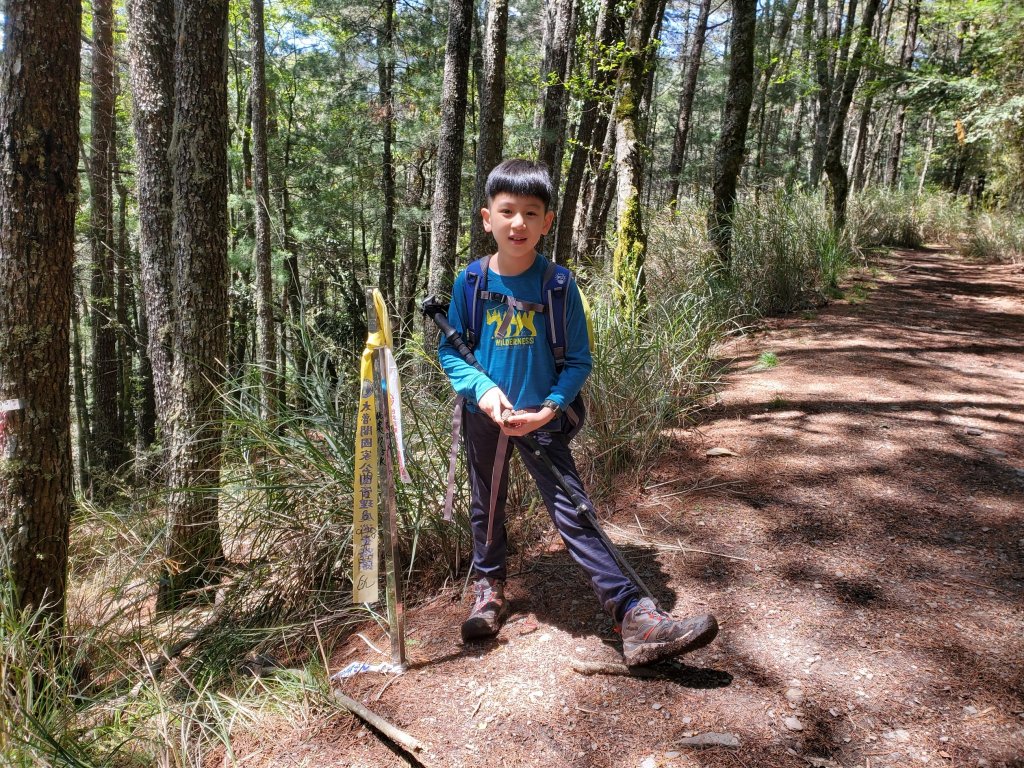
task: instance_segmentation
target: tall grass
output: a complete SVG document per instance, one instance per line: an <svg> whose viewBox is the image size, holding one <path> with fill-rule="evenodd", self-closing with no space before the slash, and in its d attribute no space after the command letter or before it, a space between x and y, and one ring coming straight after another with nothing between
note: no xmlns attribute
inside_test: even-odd
<svg viewBox="0 0 1024 768"><path fill-rule="evenodd" d="M1000 262L1017 264L1024 263L1024 216L1014 215L1008 212L986 212L976 216L973 221L973 226L968 229L962 239L961 249L966 256L983 262L994 263Z"/></svg>

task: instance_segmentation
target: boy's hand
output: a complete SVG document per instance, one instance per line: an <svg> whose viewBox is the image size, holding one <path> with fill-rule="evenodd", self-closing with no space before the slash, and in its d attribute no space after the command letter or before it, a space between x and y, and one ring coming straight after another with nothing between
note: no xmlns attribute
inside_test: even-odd
<svg viewBox="0 0 1024 768"><path fill-rule="evenodd" d="M512 404L499 387L495 386L486 391L479 399L477 404L481 411L491 418L497 425L502 426L503 422L502 413L513 408Z"/></svg>
<svg viewBox="0 0 1024 768"><path fill-rule="evenodd" d="M555 417L554 411L545 407L536 412L526 411L506 412L502 425L502 432L510 436L523 436L545 425Z"/></svg>

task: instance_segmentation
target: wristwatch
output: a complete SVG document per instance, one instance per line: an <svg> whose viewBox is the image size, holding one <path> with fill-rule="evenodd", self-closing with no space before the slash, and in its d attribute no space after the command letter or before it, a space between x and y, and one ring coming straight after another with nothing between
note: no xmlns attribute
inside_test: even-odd
<svg viewBox="0 0 1024 768"><path fill-rule="evenodd" d="M561 416L562 412L561 408L557 402L549 398L543 401L542 408L550 408L554 413L553 419Z"/></svg>

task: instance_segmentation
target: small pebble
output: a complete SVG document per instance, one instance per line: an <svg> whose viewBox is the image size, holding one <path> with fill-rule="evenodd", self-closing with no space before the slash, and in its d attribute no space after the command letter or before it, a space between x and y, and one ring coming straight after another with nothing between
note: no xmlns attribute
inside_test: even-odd
<svg viewBox="0 0 1024 768"><path fill-rule="evenodd" d="M795 717L788 717L783 721L785 726L788 730L795 731L802 731L804 727L803 723L799 719Z"/></svg>

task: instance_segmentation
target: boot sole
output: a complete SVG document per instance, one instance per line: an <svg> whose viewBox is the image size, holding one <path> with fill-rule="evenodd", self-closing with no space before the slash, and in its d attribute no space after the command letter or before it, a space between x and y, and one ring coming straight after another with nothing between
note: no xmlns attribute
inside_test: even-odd
<svg viewBox="0 0 1024 768"><path fill-rule="evenodd" d="M718 625L715 617L709 614L699 619L691 632L680 638L664 643L644 643L631 650L624 648L623 655L627 666L644 666L668 658L684 654L702 648L714 640L718 632Z"/></svg>

